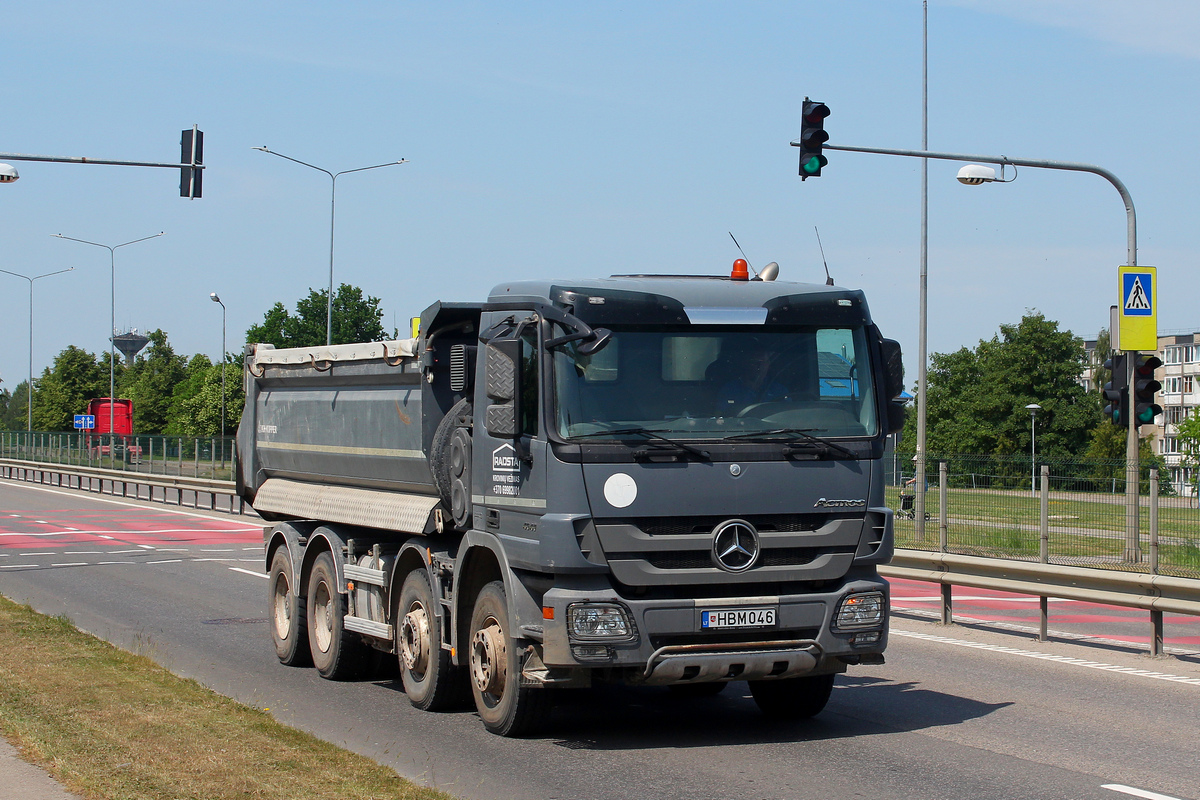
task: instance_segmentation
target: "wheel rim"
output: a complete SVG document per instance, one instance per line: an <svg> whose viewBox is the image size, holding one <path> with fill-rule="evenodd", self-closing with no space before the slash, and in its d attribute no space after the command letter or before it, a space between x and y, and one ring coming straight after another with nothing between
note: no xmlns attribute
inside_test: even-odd
<svg viewBox="0 0 1200 800"><path fill-rule="evenodd" d="M272 608L273 623L277 637L281 640L286 640L292 632L292 608L289 601L290 587L287 576L281 571L275 576L274 584Z"/></svg>
<svg viewBox="0 0 1200 800"><path fill-rule="evenodd" d="M324 653L329 651L333 636L332 627L332 597L327 583L322 581L317 584L314 599L314 632L315 640L319 650Z"/></svg>
<svg viewBox="0 0 1200 800"><path fill-rule="evenodd" d="M503 694L506 675L506 648L502 627L494 617L489 616L480 629L476 631L472 638L470 661L471 675L475 687L484 698L497 702Z"/></svg>
<svg viewBox="0 0 1200 800"><path fill-rule="evenodd" d="M427 611L420 602L413 602L401 625L401 656L407 669L419 679L423 677L429 662L429 652L431 648L429 621Z"/></svg>

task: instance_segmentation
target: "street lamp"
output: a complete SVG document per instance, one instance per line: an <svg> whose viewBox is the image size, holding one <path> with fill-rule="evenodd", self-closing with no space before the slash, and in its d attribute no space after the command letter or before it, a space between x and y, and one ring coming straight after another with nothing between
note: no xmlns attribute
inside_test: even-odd
<svg viewBox="0 0 1200 800"><path fill-rule="evenodd" d="M33 378L33 285L36 280L65 272L73 271L74 267L31 277L25 275L0 269L0 272L27 280L29 284L29 373L27 388L27 433L32 431L32 420L33 390L32 386ZM8 165L0 165L2 167Z"/></svg>
<svg viewBox="0 0 1200 800"><path fill-rule="evenodd" d="M113 448L115 444L114 418L115 390L115 331L115 250L119 248L162 236L165 232L160 233L112 246L65 236L61 234L53 234L54 237L105 248L110 251L110 372L109 416L110 459L116 456Z"/></svg>
<svg viewBox="0 0 1200 800"><path fill-rule="evenodd" d="M1035 403L1031 403L1024 407L1031 414L1031 491L1037 495L1036 478L1036 417L1038 412L1042 410L1041 406Z"/></svg>
<svg viewBox="0 0 1200 800"><path fill-rule="evenodd" d="M334 259L334 234L336 187L336 179L341 175L408 163L407 159L359 168L341 171L336 173L314 165L271 150L266 146L251 148L271 154L316 170L325 174L331 178L331 204L329 285L327 301L327 345L332 345L332 311L333 289Z"/></svg>
<svg viewBox="0 0 1200 800"><path fill-rule="evenodd" d="M221 387L221 426L222 448L222 461L223 463L225 428L225 377L226 345L226 308L224 304L216 293L212 291L209 298L214 302L220 304L222 308L222 344L220 365L222 382Z"/></svg>
<svg viewBox="0 0 1200 800"><path fill-rule="evenodd" d="M19 175L17 171L12 165L5 163L0 163L0 183L9 183L14 182L19 179Z"/></svg>

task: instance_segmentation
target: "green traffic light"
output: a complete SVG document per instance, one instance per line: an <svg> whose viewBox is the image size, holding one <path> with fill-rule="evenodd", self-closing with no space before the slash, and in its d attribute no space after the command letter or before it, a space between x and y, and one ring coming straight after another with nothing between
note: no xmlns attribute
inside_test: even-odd
<svg viewBox="0 0 1200 800"><path fill-rule="evenodd" d="M827 159L819 155L813 155L803 162L802 167L803 171L809 175L814 175L819 173L822 167L827 164Z"/></svg>

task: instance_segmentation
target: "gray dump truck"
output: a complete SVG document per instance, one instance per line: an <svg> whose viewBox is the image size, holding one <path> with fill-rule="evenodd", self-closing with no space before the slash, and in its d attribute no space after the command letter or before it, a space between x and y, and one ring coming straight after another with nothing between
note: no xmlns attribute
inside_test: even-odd
<svg viewBox="0 0 1200 800"><path fill-rule="evenodd" d="M407 696L416 707L434 711L473 701L487 730L504 735L529 733L545 718L555 688L587 687L597 682L660 686L699 696L745 679L758 706L769 715L806 718L824 708L836 675L854 664L882 664L888 629L888 586L876 571L892 554L892 512L885 506L882 458L886 436L903 422L901 349L873 325L862 292L832 286L734 277L619 275L605 280L501 283L483 303L436 302L422 314L416 339L293 349L249 344L245 360L246 404L238 435L238 491L264 519L271 631L281 663L314 666L327 679L359 678L395 658Z"/></svg>

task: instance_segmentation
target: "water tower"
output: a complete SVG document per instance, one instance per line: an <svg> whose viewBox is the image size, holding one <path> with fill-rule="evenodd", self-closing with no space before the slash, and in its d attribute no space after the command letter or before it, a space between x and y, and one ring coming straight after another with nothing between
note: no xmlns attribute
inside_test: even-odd
<svg viewBox="0 0 1200 800"><path fill-rule="evenodd" d="M111 340L115 347L125 356L127 364L131 364L136 354L142 350L150 341L148 337L139 333L137 329L133 329L124 333L114 335Z"/></svg>

